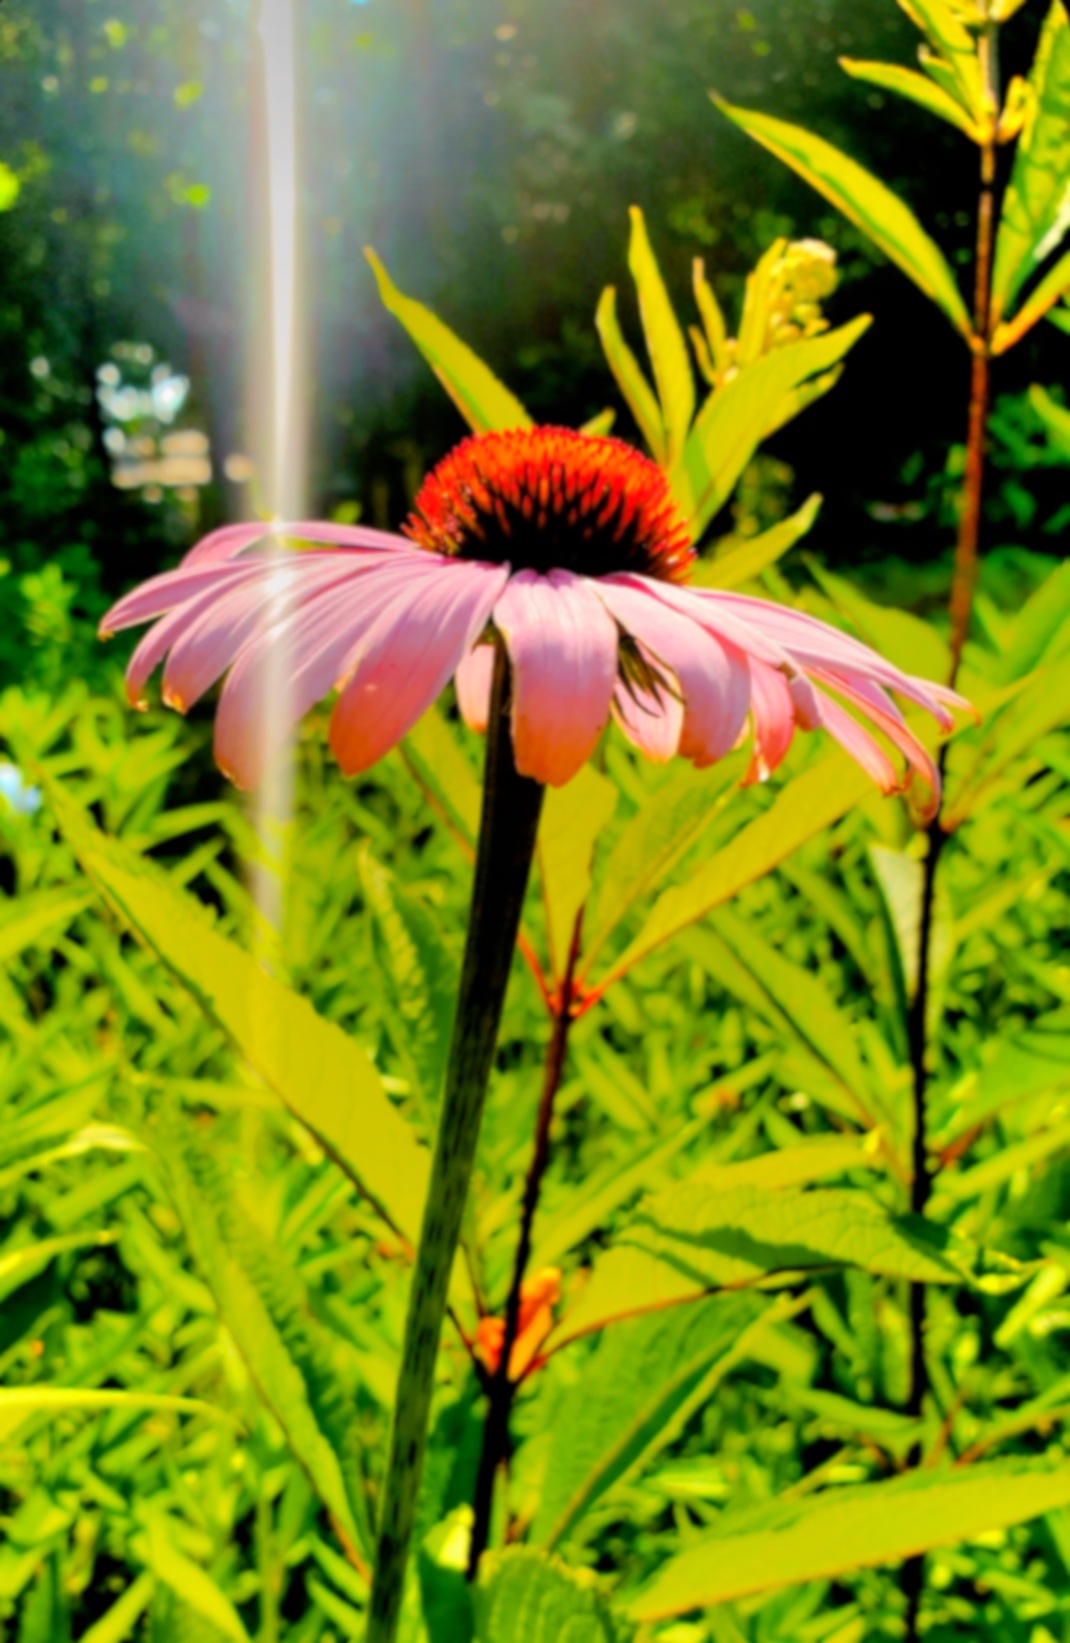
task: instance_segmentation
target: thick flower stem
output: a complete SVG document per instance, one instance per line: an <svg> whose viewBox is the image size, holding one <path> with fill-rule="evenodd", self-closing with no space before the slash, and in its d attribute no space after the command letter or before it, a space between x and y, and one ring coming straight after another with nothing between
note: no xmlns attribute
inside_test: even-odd
<svg viewBox="0 0 1070 1643"><path fill-rule="evenodd" d="M990 300L995 211L995 151L991 142L982 146L976 240L973 350L964 478L950 599L950 685L955 685L970 624L978 567L986 449L986 430L990 393ZM939 814L930 823L919 920L917 985L907 1022L913 1088L914 1126L911 1207L915 1214L924 1214L931 1194L931 1176L927 1153L929 1056L930 966L938 868L947 836ZM927 1301L925 1285L917 1282L910 1289L910 1354L911 1376L908 1413L920 1417L929 1386L925 1347ZM900 1581L907 1600L906 1643L918 1643L921 1601L924 1587L924 1560L920 1555L905 1562ZM995 70L991 35L985 41L984 65L988 76ZM946 760L941 754L940 768L943 779ZM920 1447L912 1459L920 1459Z"/></svg>
<svg viewBox="0 0 1070 1643"><path fill-rule="evenodd" d="M496 1474L509 1449L509 1422L517 1387L508 1371L519 1328L522 1288L532 1249L534 1219L550 1154L550 1134L555 1098L562 1079L573 1012L573 980L579 954L582 919L582 909L576 921L565 974L553 1005L554 1023L545 1058L542 1088L536 1120L534 1144L523 1193L519 1233L510 1288L506 1303L503 1337L498 1363L488 1388L488 1405L474 1499L474 1515L469 1556L469 1578L475 1578L481 1556L488 1545Z"/></svg>
<svg viewBox="0 0 1070 1643"><path fill-rule="evenodd" d="M516 772L506 707L507 661L499 643L488 737L482 815L468 932L429 1189L412 1282L379 1525L379 1540L366 1643L395 1643L424 1458L439 1341L525 891L534 849L543 794L542 786Z"/></svg>

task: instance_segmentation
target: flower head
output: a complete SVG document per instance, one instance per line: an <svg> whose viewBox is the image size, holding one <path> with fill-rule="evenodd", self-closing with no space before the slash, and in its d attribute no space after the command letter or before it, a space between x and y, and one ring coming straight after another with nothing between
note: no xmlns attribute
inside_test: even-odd
<svg viewBox="0 0 1070 1643"><path fill-rule="evenodd" d="M335 689L330 741L343 771L362 772L395 745L454 677L461 711L475 729L487 725L495 634L510 660L509 710L517 768L542 783L566 783L590 756L611 715L640 750L658 760L679 753L701 766L713 763L750 734L753 748L748 780L766 778L785 757L796 730L827 729L887 793L904 785L888 751L859 720L866 719L927 783L934 806L940 785L934 763L888 692L925 708L947 730L958 695L895 668L859 641L803 613L758 598L685 585L692 550L685 522L659 469L629 446L558 429L543 428L468 438L430 473L419 493L404 536L319 522L286 525L284 535L322 546L291 552L248 551L271 532L262 523L225 528L199 543L176 570L157 576L118 602L101 625L105 633L155 619L127 667L128 693L136 703L151 672L164 661L163 699L183 711L226 674L215 723L219 766L242 788L257 784L273 751L309 707ZM264 702L282 655L287 684L265 730Z"/></svg>

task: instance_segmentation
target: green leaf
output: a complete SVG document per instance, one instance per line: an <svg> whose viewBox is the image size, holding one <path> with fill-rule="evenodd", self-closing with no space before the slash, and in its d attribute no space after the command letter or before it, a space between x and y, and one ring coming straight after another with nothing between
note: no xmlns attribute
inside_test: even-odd
<svg viewBox="0 0 1070 1643"><path fill-rule="evenodd" d="M41 1274L58 1256L70 1252L107 1245L116 1241L114 1232L69 1234L43 1239L29 1243L15 1243L20 1236L17 1232L12 1241L0 1249L0 1301L4 1300L22 1286Z"/></svg>
<svg viewBox="0 0 1070 1643"><path fill-rule="evenodd" d="M683 449L695 407L695 388L686 342L674 312L649 240L642 211L634 206L630 208L631 224L629 267L636 285L643 331L655 379L667 441L666 460L671 465Z"/></svg>
<svg viewBox="0 0 1070 1643"><path fill-rule="evenodd" d="M1070 699L1070 655L1069 651L1037 671L1025 689L1016 695L988 726L972 764L964 770L948 794L945 804L946 827L956 828L969 815L977 810L983 797L1018 758L1030 754L1040 738L1066 721L1066 701Z"/></svg>
<svg viewBox="0 0 1070 1643"><path fill-rule="evenodd" d="M741 758L733 757L704 772L682 764L639 809L622 830L600 874L597 894L587 919L587 936L581 972L586 975L600 950L614 930L644 896L650 895L718 817L740 776L743 766Z"/></svg>
<svg viewBox="0 0 1070 1643"><path fill-rule="evenodd" d="M473 431L477 433L532 427L532 420L520 402L494 375L478 356L423 304L405 296L399 291L373 250L366 248L365 253L374 273L383 304L402 324Z"/></svg>
<svg viewBox="0 0 1070 1643"><path fill-rule="evenodd" d="M892 1217L866 1192L850 1189L772 1190L743 1186L722 1194L701 1183L682 1183L644 1202L616 1235L611 1247L597 1259L575 1306L566 1314L550 1339L553 1347L627 1317L688 1301L719 1290L755 1286L765 1279L829 1267L852 1267L875 1274L932 1283L961 1283L965 1271L955 1245L940 1243L944 1235L922 1223Z"/></svg>
<svg viewBox="0 0 1070 1643"><path fill-rule="evenodd" d="M767 1305L754 1297L719 1298L628 1322L604 1336L573 1386L556 1408L541 1498L531 1530L532 1540L551 1549L571 1537L592 1507L625 1479L635 1475L677 1434L680 1414L688 1409L698 1389L710 1396L710 1367L717 1365L720 1377L741 1358L740 1341Z"/></svg>
<svg viewBox="0 0 1070 1643"><path fill-rule="evenodd" d="M107 1389L102 1390L46 1385L29 1385L16 1388L0 1388L0 1442L4 1442L28 1420L39 1414L62 1414L70 1412L96 1412L110 1409L201 1415L217 1421L232 1422L234 1417L217 1407L193 1398Z"/></svg>
<svg viewBox="0 0 1070 1643"><path fill-rule="evenodd" d="M904 1002L909 1003L917 994L920 957L920 934L924 873L923 863L916 857L878 845L871 845L869 852L887 915L899 968ZM955 952L956 940L950 897L944 881L938 881L929 944L929 980L934 989L940 987Z"/></svg>
<svg viewBox="0 0 1070 1643"><path fill-rule="evenodd" d="M996 244L992 281L992 316L997 321L1009 310L1020 288L1059 245L1070 225L1070 19L1061 0L1055 0L1045 22L1030 76L1035 101L1018 142L1011 177L1004 198Z"/></svg>
<svg viewBox="0 0 1070 1643"><path fill-rule="evenodd" d="M727 499L759 443L785 419L785 403L808 380L824 372L847 352L869 326L869 316L860 316L848 324L815 337L784 345L764 354L707 397L694 422L684 450L669 476L672 485L690 520L693 535L697 538Z"/></svg>
<svg viewBox="0 0 1070 1643"><path fill-rule="evenodd" d="M758 577L762 572L780 560L791 547L811 530L823 500L819 493L813 493L795 513L753 537L738 539L728 537L717 543L713 557L699 559L692 568L691 583L698 586L726 589L735 588Z"/></svg>
<svg viewBox="0 0 1070 1643"><path fill-rule="evenodd" d="M43 890L19 898L13 910L0 921L0 965L7 965L27 947L44 944L47 951L64 934L72 921L89 903L92 895L84 888L72 889L66 886L58 890Z"/></svg>
<svg viewBox="0 0 1070 1643"><path fill-rule="evenodd" d="M1062 255L1031 291L1013 319L996 324L992 337L991 350L996 357L1007 351L1062 298L1070 292L1070 250ZM1051 322L1064 331L1070 330L1070 315L1061 311L1050 315Z"/></svg>
<svg viewBox="0 0 1070 1643"><path fill-rule="evenodd" d="M991 1045L992 1052L975 1074L960 1086L954 1106L940 1126L934 1145L941 1148L948 1146L959 1136L986 1122L1006 1106L1051 1092L1053 1096L1070 1086L1070 1036L1053 1031L1027 1034L1006 1035Z"/></svg>
<svg viewBox="0 0 1070 1643"><path fill-rule="evenodd" d="M657 399L636 357L624 339L616 313L616 290L608 286L603 292L596 309L595 324L607 361L638 428L653 458L664 466L667 459L666 432Z"/></svg>
<svg viewBox="0 0 1070 1643"><path fill-rule="evenodd" d="M602 990L660 945L701 918L777 865L798 847L836 821L869 792L869 779L845 753L836 749L786 785L768 810L751 822L683 884L663 891L637 936L597 984Z"/></svg>
<svg viewBox="0 0 1070 1643"><path fill-rule="evenodd" d="M547 791L538 837L538 859L546 910L552 974L559 980L564 977L578 917L587 900L591 882L591 861L599 836L611 818L618 799L617 789L607 778L587 764L567 785Z"/></svg>
<svg viewBox="0 0 1070 1643"><path fill-rule="evenodd" d="M979 127L990 123L995 111L988 102L975 39L945 0L898 0L901 7L926 36L938 55L935 59L925 48L921 48L920 58L927 71L963 102Z"/></svg>
<svg viewBox="0 0 1070 1643"><path fill-rule="evenodd" d="M516 1549L484 1557L474 1597L476 1623L475 1643L626 1643L631 1629L615 1624L597 1592L594 1577L587 1571L575 1571L530 1549Z"/></svg>
<svg viewBox="0 0 1070 1643"><path fill-rule="evenodd" d="M474 843L478 834L481 804L481 788L454 730L436 706L423 715L403 741L402 751L407 763L432 804L457 836L474 853Z"/></svg>
<svg viewBox="0 0 1070 1643"><path fill-rule="evenodd" d="M201 905L171 886L164 875L119 842L102 835L86 817L50 786L53 812L86 873L129 928L153 950L218 1026L231 1037L249 1063L318 1139L396 1229L416 1244L429 1170L428 1155L387 1095L368 1055L336 1026L320 1017L309 1003L266 974L254 958L210 926Z"/></svg>
<svg viewBox="0 0 1070 1643"><path fill-rule="evenodd" d="M1063 1122L1040 1131L1013 1145L1003 1145L996 1154L964 1170L941 1170L938 1191L958 1202L967 1202L1005 1183L1020 1172L1033 1183L1037 1178L1036 1167L1054 1154L1070 1151L1070 1122Z"/></svg>
<svg viewBox="0 0 1070 1643"><path fill-rule="evenodd" d="M880 1151L873 1143L878 1138L832 1137L818 1136L734 1163L702 1162L686 1177L690 1183L700 1183L717 1192L729 1192L740 1186L754 1186L766 1190L806 1186L859 1168L872 1169L881 1167Z"/></svg>
<svg viewBox="0 0 1070 1643"><path fill-rule="evenodd" d="M865 168L824 140L799 127L765 115L737 108L715 98L715 102L730 119L795 171L853 222L943 310L957 329L968 339L972 329L967 309L948 262L907 205Z"/></svg>
<svg viewBox="0 0 1070 1643"><path fill-rule="evenodd" d="M1023 1522L1070 1502L1070 1466L1047 1470L1018 1461L941 1472L921 1470L891 1481L836 1488L725 1518L718 1530L669 1561L628 1607L635 1620L649 1622L778 1588L829 1578L854 1569L883 1565Z"/></svg>
<svg viewBox="0 0 1070 1643"><path fill-rule="evenodd" d="M921 73L892 64L839 58L840 65L851 77L877 86L914 103L961 130L974 141L980 141L980 133L969 113L955 97Z"/></svg>
<svg viewBox="0 0 1070 1643"><path fill-rule="evenodd" d="M329 1339L311 1317L305 1286L280 1249L261 1235L237 1203L211 1150L195 1141L187 1126L159 1117L155 1124L157 1148L194 1262L212 1292L222 1318L260 1394L282 1428L292 1452L329 1513L336 1533L350 1552L362 1538L355 1514L356 1491L348 1487L340 1458L352 1463L355 1438L351 1390L340 1385L332 1366Z"/></svg>
<svg viewBox="0 0 1070 1643"><path fill-rule="evenodd" d="M365 902L375 921L384 969L391 982L396 1010L398 1051L412 1067L427 1102L437 1099L446 1057L454 1009L458 963L446 945L431 910L398 884L393 874L374 858L366 842L358 852L358 866Z"/></svg>
<svg viewBox="0 0 1070 1643"><path fill-rule="evenodd" d="M233 1643L252 1643L236 1609L209 1573L177 1548L164 1513L154 1509L145 1513L148 1520L146 1531L134 1537L132 1547L159 1581L170 1588L182 1602L192 1608Z"/></svg>
<svg viewBox="0 0 1070 1643"><path fill-rule="evenodd" d="M879 1095L873 1090L855 1042L853 1025L838 1007L820 978L787 959L757 933L752 922L723 907L709 916L708 927L688 934L687 951L713 976L751 1008L761 1013L773 1028L780 1046L786 1049L793 1038L839 1085L835 1109L872 1127L882 1114Z"/></svg>
<svg viewBox="0 0 1070 1643"><path fill-rule="evenodd" d="M881 604L868 598L850 581L831 572L808 555L807 565L834 607L845 617L861 639L904 670L913 674L939 679L947 678L950 666L950 654L946 642L929 623L912 613Z"/></svg>
<svg viewBox="0 0 1070 1643"><path fill-rule="evenodd" d="M143 1573L129 1585L124 1593L107 1611L102 1617L80 1635L79 1643L121 1643L130 1636L151 1600L156 1586L155 1578L150 1573Z"/></svg>

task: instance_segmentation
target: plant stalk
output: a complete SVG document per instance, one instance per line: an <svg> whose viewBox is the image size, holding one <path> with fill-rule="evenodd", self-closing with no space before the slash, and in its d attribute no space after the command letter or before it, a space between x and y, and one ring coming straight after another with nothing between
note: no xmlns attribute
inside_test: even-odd
<svg viewBox="0 0 1070 1643"><path fill-rule="evenodd" d="M518 1384L509 1377L509 1365L518 1335L523 1282L531 1255L534 1219L550 1154L550 1132L555 1100L564 1069L570 1027L573 1020L573 982L579 954L583 909L576 920L564 977L553 1005L554 1026L547 1049L532 1155L523 1192L518 1242L506 1305L502 1345L499 1360L488 1388L488 1406L473 1504L474 1514L468 1566L469 1579L474 1578L489 1539L495 1478L509 1448L509 1422Z"/></svg>
<svg viewBox="0 0 1070 1643"><path fill-rule="evenodd" d="M406 1571L423 1468L439 1342L519 923L536 839L544 788L516 771L506 704L508 667L503 645L498 641L487 749L482 814L468 931L428 1194L412 1281L379 1524L378 1552L372 1586L366 1643L395 1643L402 1606Z"/></svg>
<svg viewBox="0 0 1070 1643"><path fill-rule="evenodd" d="M950 685L956 682L969 629L977 577L986 457L986 429L990 395L990 305L995 212L995 148L991 141L982 146L975 257L974 330L964 478L949 605L950 629ZM939 811L928 827L928 850L924 861L918 939L917 987L908 1012L907 1028L912 1075L914 1118L911 1211L923 1216L931 1194L932 1180L927 1151L928 1022L931 986L931 952L939 865L947 838ZM927 1292L923 1282L910 1285L910 1390L907 1413L920 1418L929 1387L926 1357ZM918 1556L904 1563L900 1581L907 1600L906 1643L918 1643L921 1600L924 1586L924 1557ZM993 72L994 44L990 38L981 41L988 70ZM942 780L947 760L942 751L939 763ZM920 1448L911 1460L920 1459Z"/></svg>

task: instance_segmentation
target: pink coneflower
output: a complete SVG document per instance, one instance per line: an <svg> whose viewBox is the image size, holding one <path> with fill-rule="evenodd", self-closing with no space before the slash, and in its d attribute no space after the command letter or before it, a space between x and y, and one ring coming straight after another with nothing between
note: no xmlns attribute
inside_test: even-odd
<svg viewBox="0 0 1070 1643"><path fill-rule="evenodd" d="M163 699L183 712L226 673L215 723L218 764L242 788L256 785L277 742L316 701L336 689L329 740L340 767L350 775L367 769L402 738L453 676L464 718L478 729L486 724L496 629L511 660L510 714L517 769L553 786L567 782L590 757L611 715L640 750L658 760L680 754L702 767L726 755L750 732L754 749L747 779L764 779L785 757L797 728L828 730L886 793L904 785L888 752L858 720L867 719L927 783L934 808L940 784L934 763L887 692L924 707L947 730L959 698L950 690L904 673L857 640L803 613L752 597L685 585L693 554L687 527L660 468L620 441L550 427L469 437L428 474L402 536L321 522L281 526L285 536L330 546L286 553L246 551L270 533L263 523L233 527L209 535L175 570L153 578L114 606L101 627L106 633L157 618L134 652L127 675L130 698L138 702L148 676L164 658ZM284 705L265 739L261 712L266 680L279 653L287 659Z"/></svg>

